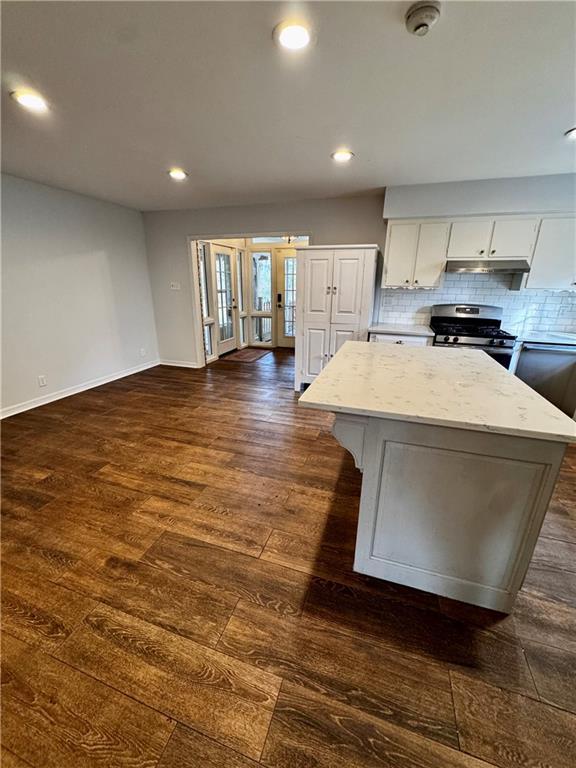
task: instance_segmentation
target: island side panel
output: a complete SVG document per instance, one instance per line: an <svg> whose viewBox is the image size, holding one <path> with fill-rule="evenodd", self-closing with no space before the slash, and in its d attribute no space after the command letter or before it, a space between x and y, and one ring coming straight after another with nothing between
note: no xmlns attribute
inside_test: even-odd
<svg viewBox="0 0 576 768"><path fill-rule="evenodd" d="M337 414L333 432L346 448L351 449L364 472L354 569L358 572L500 611L509 612L526 573L557 477L565 450L565 444L538 440L374 418L357 419L353 431L350 417ZM361 454L359 448L359 428L362 422L364 437Z"/></svg>

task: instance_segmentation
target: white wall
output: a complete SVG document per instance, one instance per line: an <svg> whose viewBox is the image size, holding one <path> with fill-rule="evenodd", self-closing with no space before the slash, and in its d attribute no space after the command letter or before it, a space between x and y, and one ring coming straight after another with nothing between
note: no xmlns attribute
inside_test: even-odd
<svg viewBox="0 0 576 768"><path fill-rule="evenodd" d="M248 235L291 232L297 234L310 234L312 244L365 243L377 243L384 247L385 225L382 216L383 194L375 194L370 196L331 199L309 200L287 203L173 211L145 212L144 219L150 272L161 359L168 361L194 365L200 364L202 357L194 342L192 293L190 283L188 237ZM180 282L181 291L170 290L170 282Z"/></svg>
<svg viewBox="0 0 576 768"><path fill-rule="evenodd" d="M3 415L52 399L69 389L80 388L94 380L114 378L132 369L153 364L158 355L141 213L133 210L10 176L2 175L2 256L3 376L2 409ZM39 374L47 376L47 388L38 388Z"/></svg>
<svg viewBox="0 0 576 768"><path fill-rule="evenodd" d="M569 212L576 210L576 174L560 174L554 175L467 181L387 187L383 214L386 219L403 218L472 215L479 214L542 213Z"/></svg>

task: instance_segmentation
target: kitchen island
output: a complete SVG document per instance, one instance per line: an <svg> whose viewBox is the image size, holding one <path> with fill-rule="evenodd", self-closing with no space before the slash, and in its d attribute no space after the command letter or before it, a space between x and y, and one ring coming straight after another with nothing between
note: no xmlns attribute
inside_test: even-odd
<svg viewBox="0 0 576 768"><path fill-rule="evenodd" d="M509 612L526 573L568 443L576 442L576 424L482 351L431 347L408 347L347 341L299 400L300 405L335 412L334 435L352 455L363 476L354 566L355 571L500 611Z"/></svg>

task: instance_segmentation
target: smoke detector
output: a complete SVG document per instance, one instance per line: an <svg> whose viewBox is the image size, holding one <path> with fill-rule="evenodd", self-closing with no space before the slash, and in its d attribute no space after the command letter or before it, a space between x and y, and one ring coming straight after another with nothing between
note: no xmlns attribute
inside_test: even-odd
<svg viewBox="0 0 576 768"><path fill-rule="evenodd" d="M417 36L422 36L426 35L434 24L436 23L440 16L440 4L432 0L423 0L413 4L407 11L405 19L406 27L409 32Z"/></svg>

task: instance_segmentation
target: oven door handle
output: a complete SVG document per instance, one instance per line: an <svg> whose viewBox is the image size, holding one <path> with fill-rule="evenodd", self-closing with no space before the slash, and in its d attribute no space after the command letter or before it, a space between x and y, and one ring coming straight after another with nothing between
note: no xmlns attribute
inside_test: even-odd
<svg viewBox="0 0 576 768"><path fill-rule="evenodd" d="M550 343L546 344L534 343L522 343L522 348L523 350L560 352L576 354L576 345L570 345L554 344Z"/></svg>

